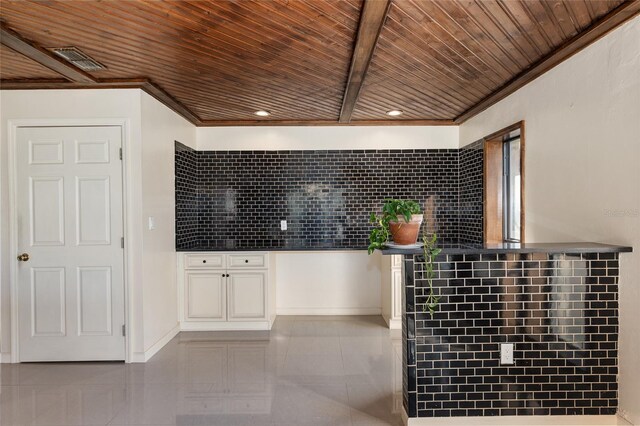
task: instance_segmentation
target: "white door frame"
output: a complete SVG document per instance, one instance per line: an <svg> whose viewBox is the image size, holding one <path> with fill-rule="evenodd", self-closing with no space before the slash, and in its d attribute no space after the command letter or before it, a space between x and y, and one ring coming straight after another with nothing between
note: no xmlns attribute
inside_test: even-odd
<svg viewBox="0 0 640 426"><path fill-rule="evenodd" d="M133 253L130 235L134 235L131 228L134 224L131 199L132 193L129 182L132 171L128 153L130 149L130 123L128 118L111 118L107 119L98 118L94 119L24 119L8 120L8 175L9 197L9 263L10 285L11 315L11 363L20 363L19 342L18 287L17 283L18 273L16 260L18 253L18 223L17 202L18 182L17 175L17 129L23 127L69 127L112 126L121 128L123 156L122 168L123 188L123 231L125 240L124 255L124 303L126 332L125 341L125 362L129 363L132 359L131 330L133 305L132 288L129 283L133 282L131 253Z"/></svg>

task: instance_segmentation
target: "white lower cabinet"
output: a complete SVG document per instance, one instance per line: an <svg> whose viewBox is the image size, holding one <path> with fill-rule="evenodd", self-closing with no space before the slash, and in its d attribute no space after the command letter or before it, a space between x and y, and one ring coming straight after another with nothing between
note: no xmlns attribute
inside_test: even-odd
<svg viewBox="0 0 640 426"><path fill-rule="evenodd" d="M392 314L391 318L398 321L401 321L402 315L402 267L392 268Z"/></svg>
<svg viewBox="0 0 640 426"><path fill-rule="evenodd" d="M269 330L275 318L275 292L273 276L274 271L268 253L178 253L178 264L179 298L181 302L181 330Z"/></svg>
<svg viewBox="0 0 640 426"><path fill-rule="evenodd" d="M187 320L203 321L226 321L226 309L227 305L226 300L226 282L225 273L200 271L188 271L185 275L185 316Z"/></svg>
<svg viewBox="0 0 640 426"><path fill-rule="evenodd" d="M266 271L249 271L245 272L231 272L227 278L228 298L228 320L233 321L256 320L266 320L267 306L267 301L266 297L267 291L266 285L267 281L267 275Z"/></svg>
<svg viewBox="0 0 640 426"><path fill-rule="evenodd" d="M383 255L381 260L382 284L381 291L382 315L390 329L400 329L402 318L402 280L403 276L402 265L403 255Z"/></svg>

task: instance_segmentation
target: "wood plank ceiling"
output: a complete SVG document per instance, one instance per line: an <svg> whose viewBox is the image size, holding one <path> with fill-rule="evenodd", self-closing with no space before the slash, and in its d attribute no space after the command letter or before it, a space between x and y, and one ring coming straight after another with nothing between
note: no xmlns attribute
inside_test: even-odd
<svg viewBox="0 0 640 426"><path fill-rule="evenodd" d="M1 0L0 9L4 35L13 34L26 43L25 56L10 49L9 36L3 37L0 52L0 84L3 89L83 87L141 87L197 125L312 124L451 124L465 120L640 12L640 1L606 0L438 1L416 0L355 0L165 1L143 0L121 1L47 1ZM50 59L42 60L41 54L27 57L34 45L36 49L75 46L105 66L106 70L88 72L89 78L80 82L51 69ZM253 113L258 110L269 110L270 116L259 120ZM385 113L393 108L405 112L395 119Z"/></svg>
<svg viewBox="0 0 640 426"><path fill-rule="evenodd" d="M26 78L43 79L55 79L60 77L57 73L22 55L3 45L0 45L0 79L7 80Z"/></svg>

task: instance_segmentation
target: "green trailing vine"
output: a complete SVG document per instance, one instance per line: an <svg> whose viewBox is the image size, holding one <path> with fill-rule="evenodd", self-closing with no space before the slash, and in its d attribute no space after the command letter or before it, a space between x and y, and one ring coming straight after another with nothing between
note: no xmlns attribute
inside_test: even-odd
<svg viewBox="0 0 640 426"><path fill-rule="evenodd" d="M434 232L430 238L425 229L422 236L424 261L425 265L424 277L427 281L429 286L429 292L423 312L429 311L431 319L437 310L439 301L442 296L434 294L433 279L435 278L434 263L435 258L440 254L442 250L436 246L437 242L437 236Z"/></svg>

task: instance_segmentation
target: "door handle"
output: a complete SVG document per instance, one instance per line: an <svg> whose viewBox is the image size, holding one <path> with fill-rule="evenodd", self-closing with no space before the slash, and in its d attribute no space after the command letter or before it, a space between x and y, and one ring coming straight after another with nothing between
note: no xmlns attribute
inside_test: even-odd
<svg viewBox="0 0 640 426"><path fill-rule="evenodd" d="M23 253L19 255L18 254L17 258L19 261L23 261L25 262L29 260L30 258L29 254L27 253Z"/></svg>

